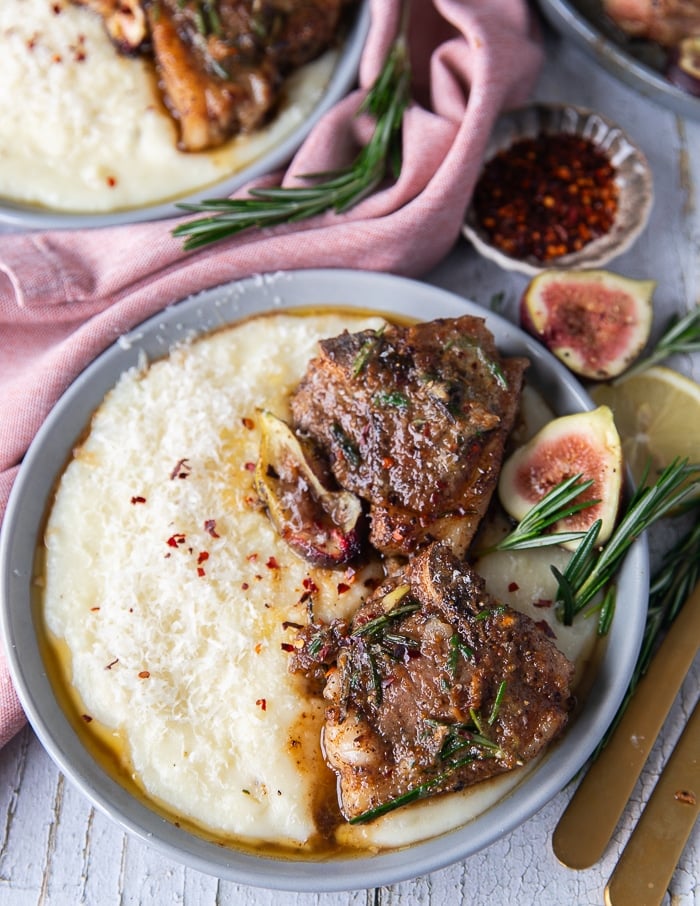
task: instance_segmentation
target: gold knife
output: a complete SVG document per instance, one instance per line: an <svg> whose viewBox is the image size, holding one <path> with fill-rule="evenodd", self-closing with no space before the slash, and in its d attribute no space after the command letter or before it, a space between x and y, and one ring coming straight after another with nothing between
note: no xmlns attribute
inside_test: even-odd
<svg viewBox="0 0 700 906"><path fill-rule="evenodd" d="M605 890L605 906L660 906L686 842L700 811L700 702L694 710L622 854Z"/></svg>
<svg viewBox="0 0 700 906"><path fill-rule="evenodd" d="M587 772L554 831L552 843L555 854L562 863L572 868L581 869L589 867L599 860L610 840L659 732L698 649L700 638L700 583L698 583L673 623L649 666L612 737Z"/></svg>

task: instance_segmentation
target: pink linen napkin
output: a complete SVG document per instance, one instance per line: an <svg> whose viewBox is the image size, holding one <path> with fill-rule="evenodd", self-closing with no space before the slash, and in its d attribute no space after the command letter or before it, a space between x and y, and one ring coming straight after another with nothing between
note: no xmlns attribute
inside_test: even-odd
<svg viewBox="0 0 700 906"><path fill-rule="evenodd" d="M541 61L541 47L525 0L413 0L410 35L414 101L404 117L401 178L341 216L332 212L299 224L253 231L198 251L183 253L181 242L169 235L175 220L91 230L0 235L0 520L24 452L56 400L83 368L122 333L172 303L196 291L257 273L307 267L344 267L370 269L417 276L436 264L456 241L495 118L503 109L523 103L534 85ZM311 133L281 179L284 184L294 184L294 175L330 169L350 162L372 125L355 115L361 99L378 72L396 30L400 7L398 0L371 0L372 23L361 63L358 90L336 105ZM0 748L23 726L24 718L0 649Z"/></svg>

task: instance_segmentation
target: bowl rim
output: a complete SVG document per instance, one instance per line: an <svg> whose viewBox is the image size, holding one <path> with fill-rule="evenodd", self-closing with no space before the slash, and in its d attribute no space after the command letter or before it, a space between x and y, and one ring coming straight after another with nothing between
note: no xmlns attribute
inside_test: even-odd
<svg viewBox="0 0 700 906"><path fill-rule="evenodd" d="M493 261L502 268L532 277L546 270L590 269L603 267L629 249L646 227L654 202L653 174L645 154L636 142L611 118L594 110L573 103L536 101L504 112L498 119L488 143L483 162L475 181L475 188L486 165L498 152L507 148L520 138L534 137L539 134L577 133L578 122L586 123L580 132L604 150L619 142L626 178L617 176L621 205L618 213L627 218L623 228L616 222L608 232L586 244L581 250L549 261L540 262L533 257L520 258L509 255L494 245L476 219L473 200L468 205L462 226L462 234L481 255ZM638 201L634 211L630 210L633 199ZM636 186L630 187L630 177L634 179ZM542 127L536 127L541 119Z"/></svg>
<svg viewBox="0 0 700 906"><path fill-rule="evenodd" d="M231 175L201 188L185 192L180 198L109 212L63 212L13 200L0 196L0 223L25 229L69 229L98 228L160 220L185 216L179 205L197 203L208 199L229 196L253 179L266 175L288 163L312 130L325 114L346 95L356 81L361 58L371 23L370 0L360 0L356 14L341 45L339 55L327 84L318 100L306 118L274 147Z"/></svg>
<svg viewBox="0 0 700 906"><path fill-rule="evenodd" d="M270 889L309 892L347 891L396 883L446 867L477 852L519 826L562 790L586 762L621 703L641 645L649 586L647 539L638 540L627 555L618 583L638 606L613 622L596 679L581 710L562 738L515 788L487 811L459 828L399 850L327 861L274 859L224 848L178 828L137 800L106 773L89 754L55 699L39 650L30 590L34 553L54 483L95 408L124 370L163 357L174 342L185 340L255 314L328 305L421 317L456 317L465 313L483 317L505 353L529 355L536 378L557 389L551 401L559 413L591 409L594 405L579 383L551 354L507 320L447 290L402 277L363 271L313 269L261 275L210 289L178 302L129 331L88 366L57 402L31 444L12 489L0 535L0 626L12 679L30 724L52 760L90 802L124 829L177 862L223 879Z"/></svg>

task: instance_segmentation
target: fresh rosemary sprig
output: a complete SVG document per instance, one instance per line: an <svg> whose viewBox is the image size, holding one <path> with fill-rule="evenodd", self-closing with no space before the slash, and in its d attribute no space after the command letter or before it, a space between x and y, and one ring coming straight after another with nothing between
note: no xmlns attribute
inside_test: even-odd
<svg viewBox="0 0 700 906"><path fill-rule="evenodd" d="M676 618L700 578L700 502L695 501L687 510L695 516L694 524L666 554L659 568L652 577L647 615L641 648L625 695L612 722L606 731L593 754L594 759L606 745L620 721L641 679L647 670L661 638Z"/></svg>
<svg viewBox="0 0 700 906"><path fill-rule="evenodd" d="M639 360L629 369L612 383L619 383L634 375L638 374L674 355L700 351L700 306L697 307L681 318L676 314L670 319L661 337L649 355Z"/></svg>
<svg viewBox="0 0 700 906"><path fill-rule="evenodd" d="M302 187L277 187L253 189L246 198L206 200L200 203L179 205L183 210L211 215L178 225L172 232L175 237L185 237L184 248L190 250L227 238L247 229L300 221L331 210L341 213L353 207L376 189L390 173L396 179L401 168L401 128L404 112L410 100L410 71L405 33L403 27L391 48L380 72L357 113L369 113L375 120L375 129L368 143L349 166L338 170L307 174L301 177L310 185Z"/></svg>
<svg viewBox="0 0 700 906"><path fill-rule="evenodd" d="M546 533L546 529L557 522L600 502L599 500L588 500L572 503L575 499L592 486L593 480L583 481L583 474L577 474L559 483L531 508L513 530L501 541L484 551L480 551L481 554L497 551L519 550L566 543L581 540L584 536L585 532L572 532Z"/></svg>
<svg viewBox="0 0 700 906"><path fill-rule="evenodd" d="M610 583L628 550L644 531L677 507L687 496L700 490L700 464L688 465L686 460L675 459L663 472L652 486L641 483L634 494L624 515L608 540L600 549L596 544L601 524L599 520L592 525L572 556L563 573L554 566L550 567L558 582L557 604L565 624L570 625L576 615L589 605L600 591Z"/></svg>

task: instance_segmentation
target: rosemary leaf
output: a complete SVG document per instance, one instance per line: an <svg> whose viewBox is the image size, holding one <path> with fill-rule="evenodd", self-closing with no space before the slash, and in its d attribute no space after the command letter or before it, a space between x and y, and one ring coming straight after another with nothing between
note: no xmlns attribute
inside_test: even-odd
<svg viewBox="0 0 700 906"><path fill-rule="evenodd" d="M687 461L675 459L662 473L656 482L650 486L642 483L635 493L625 513L607 542L599 549L595 548L599 526L593 525L579 546L562 574L556 568L551 567L559 585L557 603L565 624L569 626L575 615L583 610L612 579L631 545L652 525L675 509L685 498L700 491L700 464L688 465Z"/></svg>
<svg viewBox="0 0 700 906"><path fill-rule="evenodd" d="M629 377L640 373L674 355L700 352L700 306L698 306L682 317L675 315L669 320L661 337L649 355L639 360L628 370L612 383L616 384L625 380Z"/></svg>
<svg viewBox="0 0 700 906"><path fill-rule="evenodd" d="M587 500L574 503L575 499L592 486L593 480L583 481L583 474L577 474L559 483L528 511L512 532L498 543L480 554L496 551L518 550L564 543L584 538L584 532L565 532L545 534L546 530L557 522L599 503L599 500Z"/></svg>
<svg viewBox="0 0 700 906"><path fill-rule="evenodd" d="M343 214L370 194L389 176L396 178L401 167L401 129L404 112L410 100L410 70L404 29L402 28L391 48L380 72L357 113L367 113L375 119L375 128L369 141L348 167L339 170L301 175L309 186L260 188L251 190L246 198L205 200L199 203L179 205L183 210L210 215L178 225L172 232L175 237L184 237L184 250L191 250L225 239L247 229L301 221L330 210Z"/></svg>
<svg viewBox="0 0 700 906"><path fill-rule="evenodd" d="M620 707L593 754L594 760L607 744L626 710L639 682L646 672L662 637L679 614L692 591L700 579L700 501L694 500L687 510L696 517L692 526L666 554L651 580L649 602L642 643L632 676Z"/></svg>

